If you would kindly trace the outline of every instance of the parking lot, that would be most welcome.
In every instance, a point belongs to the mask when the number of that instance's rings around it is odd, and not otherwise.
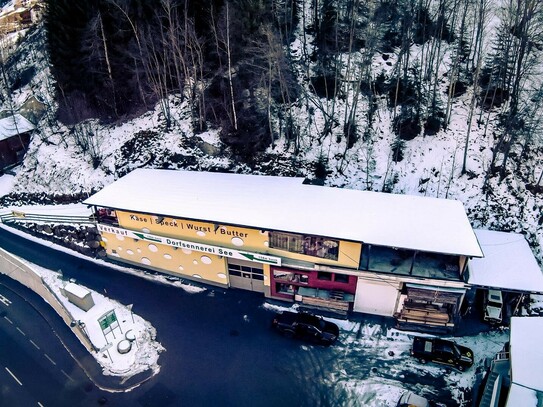
[[[508,329],[491,329],[479,320],[476,314],[467,323],[467,330],[476,331],[477,326],[485,332],[469,334],[458,337],[451,337],[456,343],[472,348],[475,356],[474,366],[463,372],[447,366],[430,363],[422,364],[410,355],[413,336],[425,334],[395,330],[393,319],[365,315],[357,316],[355,320],[344,320],[331,317],[327,318],[340,326],[341,331],[339,341],[331,347],[318,350],[313,346],[301,342],[299,346],[306,347],[308,351],[297,361],[296,366],[319,363],[323,366],[313,366],[311,370],[323,372],[321,379],[327,386],[315,385],[315,405],[340,405],[376,407],[395,406],[401,394],[407,389],[447,407],[460,406],[471,406],[474,395],[474,389],[480,384],[486,369],[484,365],[485,359],[493,357],[509,338]],[[311,386],[300,367],[300,385]],[[285,307],[266,304],[267,308],[279,311]],[[328,389],[328,393],[324,394],[323,389]],[[317,351],[320,357],[314,356]]]

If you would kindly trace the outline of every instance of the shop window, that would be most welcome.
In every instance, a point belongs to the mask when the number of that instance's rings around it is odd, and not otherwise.
[[[282,294],[287,294],[291,295],[295,294],[295,286],[293,285],[281,283],[277,283],[276,286],[276,292]]]
[[[334,281],[336,282],[345,283],[349,283],[349,275],[339,274],[335,274],[334,277]]]
[[[440,278],[450,278],[457,279],[460,275],[459,256],[455,256],[436,253],[432,253],[418,252],[413,267],[413,275],[421,275]]]
[[[306,284],[309,282],[309,278],[306,274],[290,272],[281,270],[274,270],[273,273],[274,279],[277,280],[285,281],[295,283]]]
[[[317,278],[318,280],[331,281],[332,279],[332,275],[331,273],[323,272],[318,272],[317,274]]]
[[[316,236],[277,232],[270,232],[270,248],[274,248],[316,257],[337,260],[339,251],[339,242],[340,241]]]
[[[97,218],[99,223],[111,224],[112,225],[118,226],[118,221],[117,216],[115,210],[114,210],[107,208],[98,208],[96,215]]]
[[[366,259],[368,265],[367,269],[374,271],[390,272],[400,274],[409,275],[412,267],[415,254],[414,250],[372,245],[368,248],[366,244],[366,250],[363,249],[363,264]]]

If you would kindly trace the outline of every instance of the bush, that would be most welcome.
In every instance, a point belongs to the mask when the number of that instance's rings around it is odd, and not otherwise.
[[[399,116],[396,120],[394,126],[395,133],[399,136],[400,139],[408,141],[413,139],[418,136],[421,132],[421,128],[420,121],[418,116],[409,116],[405,117]]]
[[[333,99],[337,96],[339,92],[340,78],[330,75],[323,75],[319,76],[310,78],[311,84],[311,89],[317,96],[322,97],[329,99]]]
[[[442,120],[437,116],[429,116],[424,124],[424,134],[427,135],[435,135],[440,129],[442,125]]]
[[[416,105],[418,92],[415,86],[412,82],[407,82],[405,83],[402,81],[397,82],[397,78],[391,78],[388,84],[387,90],[389,97],[389,106],[393,107],[396,105]]]

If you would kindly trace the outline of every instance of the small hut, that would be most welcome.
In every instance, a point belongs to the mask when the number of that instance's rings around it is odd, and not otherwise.
[[[21,163],[23,159],[31,139],[31,135],[35,127],[34,125],[20,114],[15,114],[0,120],[0,171],[7,169]]]

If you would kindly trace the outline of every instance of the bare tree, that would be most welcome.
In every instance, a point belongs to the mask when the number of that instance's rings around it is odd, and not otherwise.
[[[496,80],[507,98],[502,116],[503,130],[499,136],[494,149],[490,165],[490,172],[497,167],[498,156],[502,159],[499,165],[500,179],[504,178],[506,174],[507,164],[513,145],[526,134],[525,129],[526,120],[522,116],[522,112],[524,103],[523,96],[526,91],[526,84],[530,82],[530,78],[535,74],[534,67],[537,63],[537,55],[534,51],[535,45],[543,41],[543,0],[511,0],[503,11],[503,18],[499,37],[505,45],[498,49],[494,59],[506,67],[497,71],[499,75]]]

